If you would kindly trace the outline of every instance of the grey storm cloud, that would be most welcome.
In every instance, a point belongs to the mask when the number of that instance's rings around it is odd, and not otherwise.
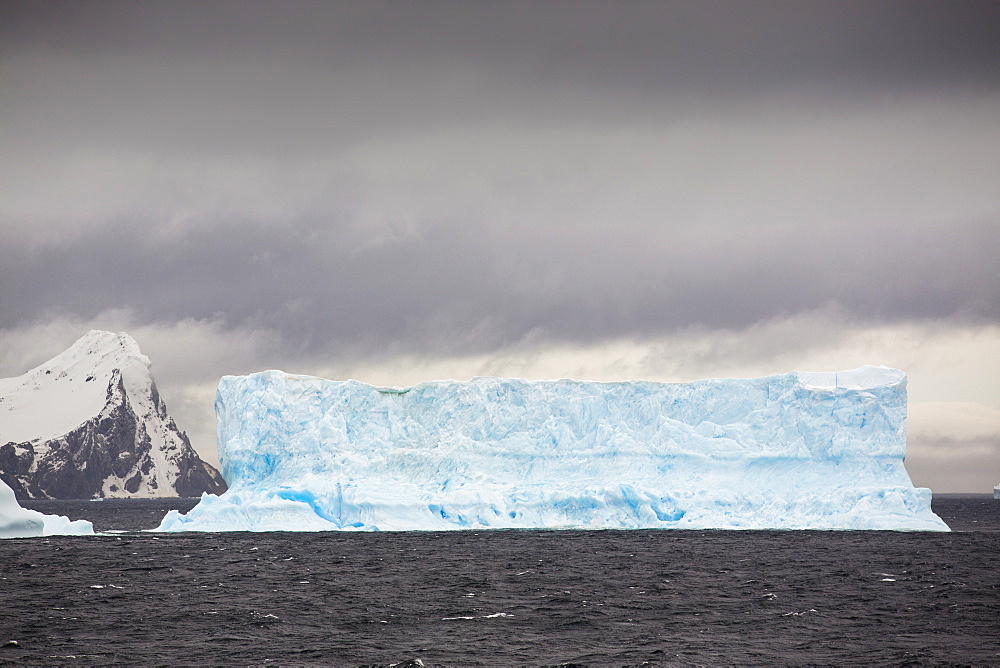
[[[145,321],[219,317],[231,326],[260,325],[312,346],[449,351],[491,349],[531,335],[564,342],[660,333],[683,326],[742,327],[769,317],[838,304],[859,316],[880,320],[956,317],[987,321],[998,314],[996,234],[1000,91],[996,75],[1000,6],[995,3],[693,2],[400,3],[142,2],[71,3],[3,2],[0,18],[0,286],[0,328],[66,313],[87,317],[110,308],[129,308]]]
[[[995,88],[1000,7],[987,2],[842,3],[844,2],[736,2],[538,3],[108,2],[104,3],[4,2],[0,24],[8,142],[57,150],[63,142],[193,151],[237,150],[275,155],[337,149],[369,132],[400,133],[413,126],[446,125],[498,117],[520,123],[583,118],[603,122],[663,117],[709,105],[789,93],[824,100],[856,96],[879,97],[913,91]]]
[[[335,345],[342,353],[373,353],[395,347],[414,352],[479,352],[515,342],[533,333],[545,340],[584,342],[625,335],[658,335],[692,323],[712,328],[741,328],[768,317],[819,308],[832,301],[867,319],[887,321],[956,317],[987,322],[1000,310],[1000,296],[995,289],[994,227],[982,223],[964,228],[914,227],[854,231],[808,228],[759,230],[750,238],[737,229],[706,247],[700,236],[668,230],[609,239],[603,230],[537,234],[528,241],[514,231],[444,224],[371,246],[357,227],[302,224],[285,228],[218,225],[174,240],[148,241],[141,227],[124,224],[65,244],[37,246],[4,244],[0,274],[6,292],[0,307],[0,328],[62,312],[91,317],[107,309],[126,307],[150,321],[223,317],[230,326],[265,326],[307,346]]]

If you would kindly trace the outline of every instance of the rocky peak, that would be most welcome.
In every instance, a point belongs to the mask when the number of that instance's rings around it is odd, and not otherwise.
[[[217,471],[198,457],[188,439],[171,418],[150,373],[150,362],[129,334],[92,330],[56,357],[17,378],[0,380],[0,476],[20,498],[90,498],[136,496],[197,496],[203,492],[218,493],[226,487]]]

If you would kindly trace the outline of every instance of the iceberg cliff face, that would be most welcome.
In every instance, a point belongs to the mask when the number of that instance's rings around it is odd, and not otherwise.
[[[906,397],[904,373],[879,366],[837,373],[796,373],[753,379],[718,379],[689,383],[542,381],[491,378],[423,383],[409,388],[381,388],[354,381],[338,382],[271,371],[221,380],[216,399],[219,453],[229,490],[220,497],[207,496],[186,516],[171,511],[159,530],[433,530],[487,527],[556,528],[772,528],[948,530],[930,510],[930,490],[914,488],[904,468]]]

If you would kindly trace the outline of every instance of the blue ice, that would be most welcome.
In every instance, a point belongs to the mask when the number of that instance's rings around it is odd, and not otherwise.
[[[949,530],[930,508],[930,490],[914,487],[905,469],[906,376],[896,369],[868,366],[835,373],[793,373],[752,379],[708,379],[689,383],[546,381],[495,378],[426,382],[407,388],[382,388],[355,381],[334,381],[273,371],[221,378],[216,400],[219,455],[229,490],[219,497],[206,495],[186,516],[173,511],[161,522],[161,531],[441,530],[479,528],[850,529]]]

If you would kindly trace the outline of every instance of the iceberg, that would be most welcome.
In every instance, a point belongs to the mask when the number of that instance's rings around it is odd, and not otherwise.
[[[273,371],[221,378],[216,397],[219,456],[229,489],[220,496],[206,495],[186,516],[172,510],[162,521],[158,531],[442,530],[483,528],[610,529],[872,529],[948,531],[947,525],[930,511],[931,490],[914,487],[905,469],[906,374],[892,368],[870,366],[836,373],[793,373],[752,379],[708,379],[689,383],[545,381],[481,377],[466,381],[434,381],[407,387],[379,387],[356,381],[334,381]]]
[[[0,479],[0,538],[13,538],[58,535],[94,535],[92,522],[84,520],[71,521],[66,516],[46,515],[37,511],[22,508],[16,499],[14,491]]]

